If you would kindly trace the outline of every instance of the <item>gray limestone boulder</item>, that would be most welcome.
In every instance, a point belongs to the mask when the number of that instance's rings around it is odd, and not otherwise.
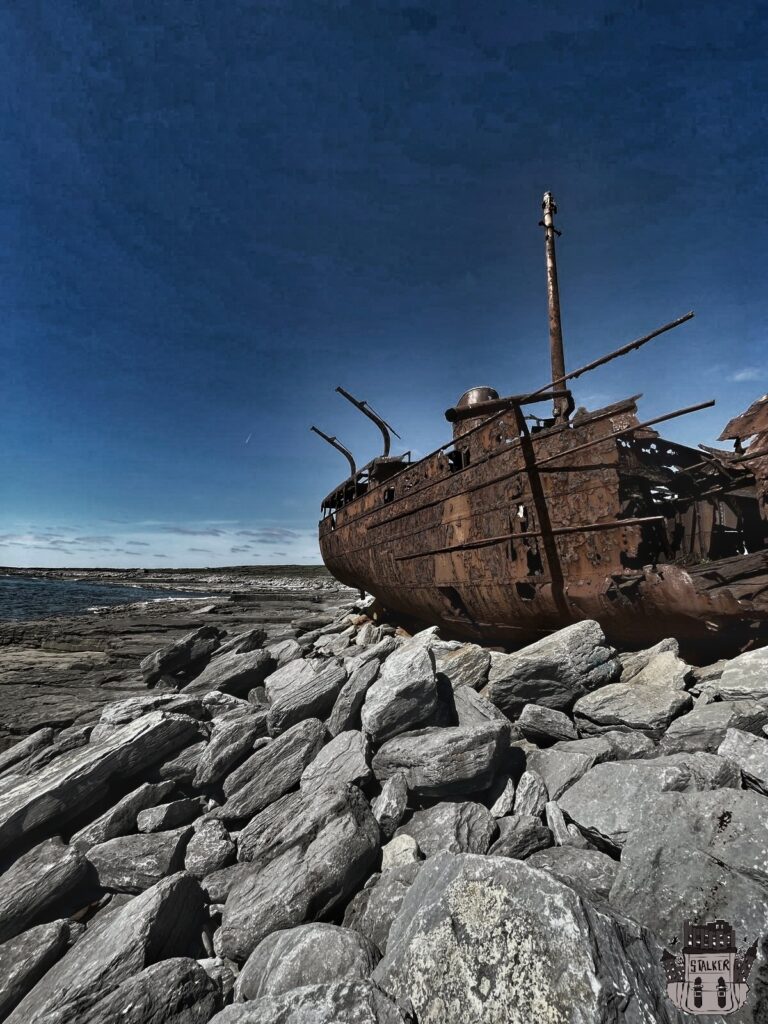
[[[159,881],[183,868],[186,845],[194,831],[190,826],[169,831],[117,837],[90,849],[86,856],[94,870],[100,886],[107,890],[130,893],[139,893],[156,885]]]
[[[380,795],[372,802],[372,811],[379,825],[382,836],[386,839],[390,839],[403,818],[407,806],[408,796],[408,790],[406,776],[401,772],[397,772],[384,782]]]
[[[576,723],[582,734],[594,734],[619,728],[639,731],[654,739],[660,738],[673,720],[691,708],[693,699],[686,691],[670,684],[666,676],[641,682],[640,677],[651,670],[653,663],[631,681],[614,683],[582,697],[574,705],[573,712]],[[668,652],[659,658],[672,656]]]
[[[578,736],[575,726],[569,717],[562,712],[537,704],[526,704],[515,724],[517,728],[525,738],[535,743],[549,744],[559,741],[576,740]]]
[[[235,634],[222,641],[217,649],[211,656],[212,660],[228,654],[243,653],[248,653],[262,647],[267,637],[266,631],[260,627],[256,627],[241,633]]]
[[[181,672],[191,672],[203,665],[220,644],[225,632],[214,626],[204,626],[150,654],[141,661],[140,668],[146,684],[150,686],[159,681],[161,677],[167,675],[174,676]]]
[[[503,724],[510,730],[509,720],[499,709],[486,698],[468,686],[462,684],[455,687],[451,694],[451,701],[455,715],[455,720],[458,725],[464,727],[482,726],[492,722]]]
[[[382,954],[386,951],[389,932],[402,904],[404,898],[422,866],[422,862],[413,862],[384,872],[372,883],[368,883],[348,904],[344,917],[344,927],[351,928],[369,939]]]
[[[768,724],[768,702],[763,703],[748,698],[732,701],[719,701],[695,706],[690,712],[674,720],[661,739],[659,746],[663,752],[699,751],[716,752],[724,739],[728,729],[735,729],[760,736],[763,726]]]
[[[103,793],[109,780],[117,775],[128,778],[183,746],[197,732],[197,723],[189,717],[157,711],[114,729],[108,738],[65,753],[34,776],[20,779],[0,793],[0,849],[5,848],[41,826],[66,820],[81,812]]]
[[[360,713],[368,690],[378,676],[380,669],[380,664],[377,659],[372,659],[353,671],[336,698],[328,720],[328,730],[332,737],[344,731],[361,728]]]
[[[589,770],[595,763],[595,758],[591,754],[553,748],[534,751],[527,756],[526,768],[540,777],[543,781],[550,799],[555,800]]]
[[[125,796],[92,822],[81,829],[71,837],[70,844],[85,852],[94,846],[121,835],[125,835],[136,830],[138,813],[146,809],[157,805],[166,799],[174,790],[174,782],[167,781],[157,784],[145,783]]]
[[[619,868],[619,862],[602,852],[594,849],[579,849],[571,845],[560,845],[547,848],[534,853],[527,860],[528,866],[546,871],[581,894],[585,898],[595,901],[607,901]]]
[[[722,771],[733,777],[732,772],[722,759],[712,762],[700,760],[713,755],[690,755],[660,757],[655,759],[604,763],[596,765],[560,796],[559,805],[566,816],[591,840],[614,849],[621,849],[639,817],[644,816],[647,808],[655,803],[659,793],[710,788],[720,780]]]
[[[675,656],[679,655],[679,642],[673,638],[666,638],[650,648],[638,651],[622,653],[618,656],[622,666],[622,681],[628,681],[636,676],[661,654],[669,652]]]
[[[169,714],[186,715],[193,719],[199,720],[205,717],[205,713],[201,698],[197,695],[158,692],[152,694],[130,697],[107,704],[102,710],[98,721],[93,728],[89,737],[90,743],[94,744],[111,737],[116,727],[122,726],[160,710]]]
[[[390,655],[384,663],[377,679],[367,691],[361,713],[362,729],[373,738],[373,742],[379,743],[422,724],[432,716],[437,707],[437,692],[433,655],[420,645],[406,644]]]
[[[497,832],[497,823],[488,810],[480,804],[471,802],[442,802],[424,810],[415,812],[409,821],[399,827],[395,833],[396,837],[406,835],[412,837],[425,857],[430,857],[442,852],[483,854],[487,852]]]
[[[621,665],[612,648],[608,646],[601,627],[594,620],[585,620],[562,629],[513,654],[492,652],[487,697],[511,718],[517,717],[526,704],[534,703],[562,711],[568,711],[577,699],[586,693],[615,681],[621,672]]]
[[[314,759],[303,772],[300,782],[300,789],[312,788],[316,789],[327,784],[340,785],[346,783],[362,785],[372,778],[372,773],[368,762],[369,756],[367,737],[361,731],[350,730],[339,734],[323,747]]]
[[[196,787],[212,785],[219,782],[250,753],[256,740],[267,735],[267,711],[253,711],[252,713],[239,715],[231,719],[221,718],[215,722],[207,747],[198,761],[193,782]]]
[[[345,650],[344,663],[345,667],[350,675],[364,664],[372,660],[382,663],[401,645],[399,640],[391,635],[386,635],[376,645]]]
[[[238,1003],[227,1007],[210,1020],[210,1024],[405,1024],[406,1019],[395,1005],[377,988],[368,981],[344,980],[325,984],[299,987],[279,996],[268,996],[252,1002]]]
[[[367,980],[381,957],[375,946],[361,934],[350,929],[326,923],[310,923],[272,933],[259,943],[244,965],[236,983],[235,994],[236,1001],[257,1000],[267,996],[274,997],[304,986],[326,984],[338,981]]]
[[[54,733],[53,729],[49,727],[44,727],[32,733],[10,747],[0,752],[0,776],[30,756],[53,743]]]
[[[728,728],[725,737],[718,748],[718,755],[736,764],[741,771],[746,786],[763,794],[768,794],[768,739],[734,728]]]
[[[551,846],[553,839],[550,829],[543,825],[540,818],[532,815],[522,814],[498,819],[499,835],[488,851],[490,856],[504,856],[522,860],[539,851]]]
[[[768,648],[764,647],[740,655],[730,660],[724,668],[719,678],[714,684],[715,689],[721,700],[732,701],[747,699],[762,701],[768,700]]]
[[[241,768],[236,783],[232,775],[225,780],[224,791],[227,799],[224,805],[214,813],[226,822],[248,819],[298,785],[304,770],[312,761],[322,747],[325,731],[322,722],[315,719],[309,719],[294,726],[278,737],[270,741],[247,760]]]
[[[429,728],[401,734],[385,742],[373,758],[372,767],[377,780],[383,782],[399,771],[405,775],[408,788],[417,798],[432,797],[454,797],[481,791],[490,787],[499,765],[503,750],[503,741],[508,738],[507,727],[501,723],[490,723],[485,726],[436,728]]]
[[[146,773],[147,782],[158,783],[169,781],[181,786],[191,786],[201,760],[207,749],[207,740],[203,739],[195,743],[190,744],[172,756],[163,760]]]
[[[196,826],[195,831],[186,846],[184,864],[185,870],[195,878],[202,879],[216,871],[228,866],[235,861],[237,850],[236,846],[222,822],[216,819],[202,821]]]
[[[685,663],[679,656],[676,640],[664,641],[649,650],[622,656],[622,667],[621,682],[639,685],[666,685],[672,689],[685,690],[689,681],[693,681],[693,668]]]
[[[311,718],[323,719],[330,713],[339,694],[347,679],[346,671],[340,662],[330,661],[322,668],[311,675],[305,674],[288,690],[282,688],[278,691],[273,687],[267,691],[271,702],[267,722],[270,735],[277,735],[299,722]]]
[[[201,694],[215,690],[235,696],[244,696],[254,687],[261,685],[274,667],[274,661],[267,650],[256,649],[245,653],[234,651],[212,659],[203,671],[184,687],[184,692]]]
[[[184,798],[162,804],[142,810],[138,813],[136,821],[138,831],[144,833],[158,832],[177,828],[190,823],[200,816],[204,810],[204,802],[199,798]]]
[[[500,772],[485,795],[485,802],[489,809],[492,816],[498,819],[510,815],[513,809],[516,789],[513,777]]]
[[[401,835],[392,839],[382,847],[381,871],[383,872],[422,860],[418,845],[415,839],[407,835]]]
[[[296,639],[292,638],[288,638],[283,640],[268,644],[266,649],[273,659],[277,667],[281,667],[303,656],[303,649]]]
[[[371,870],[379,851],[379,828],[366,800],[355,786],[341,788],[327,787],[313,796],[316,811],[307,813],[307,818],[313,816],[312,828],[301,822],[294,823],[301,834],[292,843],[284,842],[282,848],[265,866],[244,878],[231,889],[224,909],[220,934],[220,947],[224,956],[239,962],[243,962],[266,936],[277,930],[294,926],[325,915],[348,899]]]
[[[284,697],[288,697],[294,689],[313,679],[317,672],[318,662],[299,658],[291,661],[272,672],[267,678],[264,683],[267,700],[270,705]]]
[[[485,1024],[489,1021],[520,1024],[541,1020],[574,1024],[666,1024],[682,1020],[667,997],[663,973],[657,961],[660,950],[642,929],[588,903],[552,876],[511,858],[443,854],[426,862],[406,895],[389,935],[386,953],[371,977],[393,1000],[412,1007],[420,1024]]]
[[[93,922],[75,945],[53,965],[13,1011],[5,1024],[29,1024],[46,1021],[62,1024],[79,1024],[97,1002],[154,962],[183,954],[202,926],[203,906],[201,888],[190,876],[182,873],[166,879],[107,915]]]
[[[529,815],[540,817],[544,812],[544,808],[549,796],[546,786],[542,778],[535,771],[526,770],[521,777],[516,789],[513,807],[514,815]]]
[[[476,644],[468,643],[443,642],[434,645],[432,649],[437,673],[449,679],[452,687],[467,686],[475,690],[480,690],[487,684],[490,668],[491,656],[490,651]]]
[[[66,951],[70,937],[69,921],[59,920],[36,926],[0,944],[0,976],[3,980],[0,990],[0,1021],[4,1019],[43,976],[46,972]]]
[[[617,761],[642,758],[655,755],[658,751],[655,742],[643,733],[635,731],[608,730],[597,735],[584,737],[577,740],[557,742],[553,749],[585,754],[593,757],[596,764],[606,761]]]
[[[28,925],[36,920],[43,910],[74,887],[85,875],[87,865],[80,851],[74,847],[66,845],[58,838],[45,840],[24,854],[0,876],[0,942],[4,942],[25,930]]]

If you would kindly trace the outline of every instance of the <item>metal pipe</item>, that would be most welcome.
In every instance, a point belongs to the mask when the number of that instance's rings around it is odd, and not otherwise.
[[[540,223],[545,229],[545,243],[548,309],[551,366],[553,379],[559,380],[564,378],[566,373],[565,368],[555,244],[555,233],[559,234],[554,227],[554,214],[558,211],[554,198],[550,192],[545,192],[542,203],[543,219]],[[556,422],[566,422],[573,407],[572,401],[557,396],[553,403],[553,412]]]
[[[339,442],[335,436],[331,437],[315,426],[311,426],[310,430],[317,434],[338,451],[348,460],[350,467],[352,477],[355,477],[357,472],[355,460],[351,453],[344,445]]]
[[[339,385],[336,390],[378,426],[382,434],[384,441],[384,450],[382,454],[385,458],[389,456],[391,444],[390,431],[399,438],[397,432],[382,418],[371,409],[367,402],[358,400],[343,388]]]

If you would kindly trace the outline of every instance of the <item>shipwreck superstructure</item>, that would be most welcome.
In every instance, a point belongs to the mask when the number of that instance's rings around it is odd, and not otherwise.
[[[728,649],[733,651],[768,641],[768,395],[727,425],[720,439],[735,441],[734,451],[689,447],[661,438],[655,425],[715,404],[709,401],[642,422],[637,410],[638,394],[599,410],[576,409],[569,382],[691,320],[692,312],[576,370],[565,372],[555,252],[554,200],[548,192],[543,201],[552,379],[534,392],[501,397],[490,387],[470,388],[446,414],[454,435],[443,446],[418,461],[390,454],[392,429],[369,405],[338,389],[378,426],[385,441],[383,454],[358,470],[353,455],[335,439],[312,427],[348,459],[351,473],[323,500],[319,542],[325,563],[336,579],[374,595],[387,609],[421,623],[441,625],[445,635],[515,646],[580,619],[597,618],[611,641],[640,646],[673,634],[693,657]],[[552,402],[552,414],[542,419],[526,414],[544,401]]]

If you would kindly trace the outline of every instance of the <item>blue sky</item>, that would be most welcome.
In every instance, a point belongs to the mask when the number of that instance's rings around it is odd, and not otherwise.
[[[315,532],[319,502],[343,474],[345,462],[307,430],[312,422],[345,440],[361,462],[378,452],[378,432],[332,391],[340,383],[388,416],[414,454],[428,452],[450,436],[442,412],[470,385],[489,383],[505,394],[547,381],[547,325],[539,202],[551,188],[560,206],[559,260],[567,363],[574,367],[693,308],[697,319],[636,354],[577,382],[577,401],[595,407],[642,390],[644,418],[711,397],[716,408],[669,425],[666,435],[688,443],[713,443],[724,423],[766,389],[766,146],[768,12],[764,4],[488,0],[415,3],[133,1],[129,4],[32,0],[0,9],[0,565],[206,565],[319,561]]]

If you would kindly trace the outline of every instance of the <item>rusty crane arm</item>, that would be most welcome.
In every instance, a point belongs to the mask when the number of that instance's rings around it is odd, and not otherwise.
[[[338,440],[335,436],[330,436],[315,426],[311,426],[310,430],[318,435],[343,455],[348,460],[350,467],[352,477],[355,477],[357,472],[355,460],[350,451],[342,444]]]
[[[370,407],[366,401],[358,400],[342,387],[338,386],[335,390],[344,397],[377,425],[381,432],[384,440],[384,450],[381,457],[388,458],[391,446],[391,440],[390,433],[399,438],[401,437],[391,426]]]

